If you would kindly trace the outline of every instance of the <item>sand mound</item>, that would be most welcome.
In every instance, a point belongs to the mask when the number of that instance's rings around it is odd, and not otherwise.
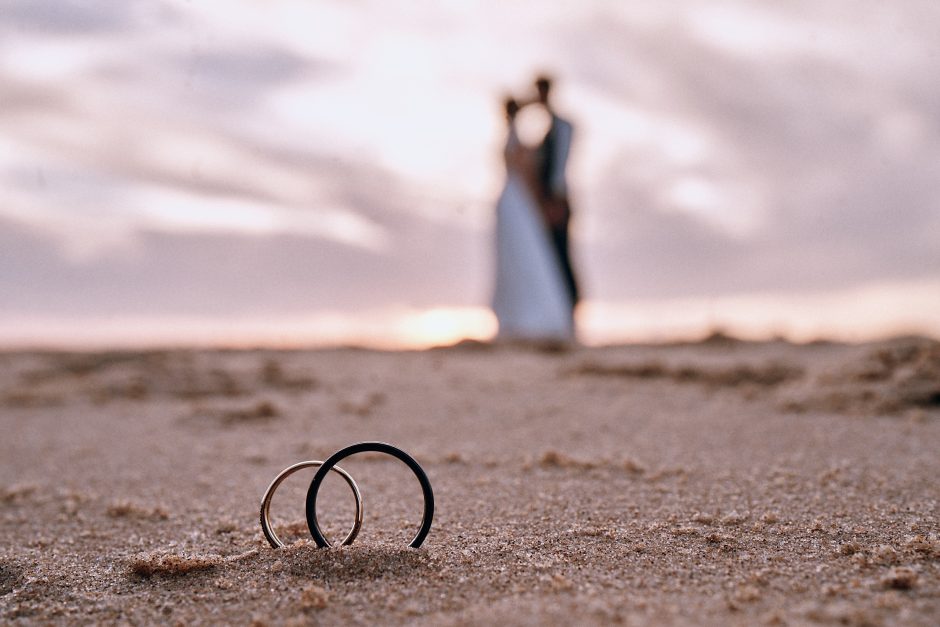
[[[141,577],[148,578],[156,575],[170,577],[183,576],[212,570],[220,566],[223,562],[222,558],[216,555],[173,554],[158,553],[149,553],[135,558],[130,561],[129,569],[132,574]]]
[[[924,338],[912,338],[888,342],[870,349],[862,358],[821,375],[812,389],[802,397],[785,404],[788,409],[799,411],[811,410],[863,414],[898,414],[916,411],[940,409],[940,343]]]
[[[34,407],[59,406],[76,397],[85,398],[99,404],[119,400],[145,402],[154,397],[198,400],[216,397],[239,398],[252,395],[258,389],[297,394],[316,389],[319,381],[305,373],[290,372],[278,358],[262,353],[256,356],[250,353],[234,365],[224,352],[168,351],[116,352],[91,353],[42,353],[35,358],[37,365],[20,373],[18,385],[0,395],[3,404],[9,407]]]
[[[706,367],[698,365],[689,365],[669,366],[657,360],[637,363],[614,365],[586,362],[569,372],[574,376],[601,376],[646,379],[665,379],[679,383],[695,383],[715,387],[732,387],[746,385],[752,385],[772,387],[801,378],[804,374],[802,369],[788,364],[773,362],[760,365],[739,364],[728,367]]]

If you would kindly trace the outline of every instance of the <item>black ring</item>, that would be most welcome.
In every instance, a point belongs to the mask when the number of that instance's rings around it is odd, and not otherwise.
[[[316,512],[316,502],[319,489],[327,473],[339,462],[349,456],[363,452],[379,452],[393,456],[404,462],[414,472],[422,488],[424,500],[424,513],[421,527],[409,546],[413,548],[419,548],[430,531],[434,510],[433,492],[428,477],[420,465],[409,455],[400,449],[389,444],[381,442],[361,442],[344,448],[327,458],[318,469],[311,482],[306,497],[306,517],[309,530],[318,547],[325,548],[331,546],[322,533],[319,527]]]

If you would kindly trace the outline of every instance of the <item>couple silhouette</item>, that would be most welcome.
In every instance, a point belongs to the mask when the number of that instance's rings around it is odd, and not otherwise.
[[[573,132],[572,124],[558,115],[551,103],[552,80],[546,76],[539,76],[534,83],[534,95],[523,99],[507,98],[504,103],[508,129],[504,152],[506,179],[496,207],[496,276],[493,305],[499,326],[497,340],[574,341],[574,309],[579,299],[578,288],[569,253],[569,226],[571,215],[566,173]],[[548,129],[541,141],[531,147],[520,140],[516,122],[519,110],[532,106],[542,107],[551,119]]]

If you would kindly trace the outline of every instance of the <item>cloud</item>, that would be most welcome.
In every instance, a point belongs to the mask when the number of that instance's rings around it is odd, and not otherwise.
[[[79,0],[6,0],[3,9],[3,24],[15,31],[25,31],[47,35],[75,35],[104,34],[127,30],[139,24],[145,13],[151,27],[156,18],[166,22],[174,14],[166,3],[150,3],[139,0],[126,0],[98,1],[90,3]]]
[[[583,219],[596,239],[581,249],[581,257],[600,300],[693,295],[722,295],[767,290],[811,291],[850,287],[888,279],[904,280],[938,276],[940,266],[940,187],[940,135],[936,118],[930,114],[929,99],[909,95],[910,78],[902,72],[880,72],[855,63],[851,56],[840,59],[800,49],[792,54],[742,55],[726,47],[707,45],[677,23],[651,31],[608,20],[584,28],[587,57],[594,53],[623,58],[624,70],[587,73],[586,80],[596,89],[673,120],[678,127],[700,130],[710,147],[698,162],[672,162],[659,144],[625,146],[596,180],[596,189],[584,189]],[[705,180],[749,202],[728,203],[727,211],[749,213],[760,218],[744,236],[731,234],[663,192],[692,176]],[[654,75],[655,89],[644,83]]]
[[[399,224],[392,250],[381,254],[325,238],[288,234],[253,235],[224,232],[137,231],[133,248],[108,251],[87,260],[72,260],[53,235],[16,221],[0,219],[0,309],[6,316],[31,314],[47,316],[195,315],[228,316],[257,314],[276,315],[328,310],[355,310],[391,304],[424,307],[441,304],[472,305],[487,297],[488,286],[479,284],[480,265],[486,265],[485,242],[465,231],[415,218]]]
[[[812,220],[775,221],[773,229],[766,229],[758,236],[740,239],[720,230],[697,216],[663,210],[656,195],[643,183],[634,185],[619,179],[616,196],[624,199],[615,226],[616,234],[592,246],[581,246],[576,252],[587,282],[586,291],[597,300],[615,302],[639,298],[715,297],[770,291],[799,293],[850,288],[871,283],[937,277],[940,266],[940,233],[936,216],[905,215],[901,220],[890,208],[864,216],[856,216],[861,225],[844,220],[819,219],[814,230]]]
[[[234,111],[256,108],[263,103],[270,90],[280,85],[298,81],[322,80],[338,71],[339,65],[325,60],[308,58],[278,47],[256,44],[237,49],[229,49],[219,46],[209,50],[203,50],[195,46],[185,54],[172,56],[164,65],[180,76],[185,76],[184,91],[181,96],[190,107],[213,108],[224,107],[229,115]]]

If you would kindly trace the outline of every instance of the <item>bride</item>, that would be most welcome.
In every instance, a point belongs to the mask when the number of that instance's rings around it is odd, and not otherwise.
[[[496,207],[496,276],[493,309],[498,321],[498,339],[549,341],[570,341],[574,339],[573,308],[565,284],[558,256],[551,243],[538,201],[539,196],[535,173],[535,151],[522,143],[518,137],[515,121],[520,106],[511,97],[505,103],[508,126],[508,136],[504,152],[507,174],[506,181]]]

